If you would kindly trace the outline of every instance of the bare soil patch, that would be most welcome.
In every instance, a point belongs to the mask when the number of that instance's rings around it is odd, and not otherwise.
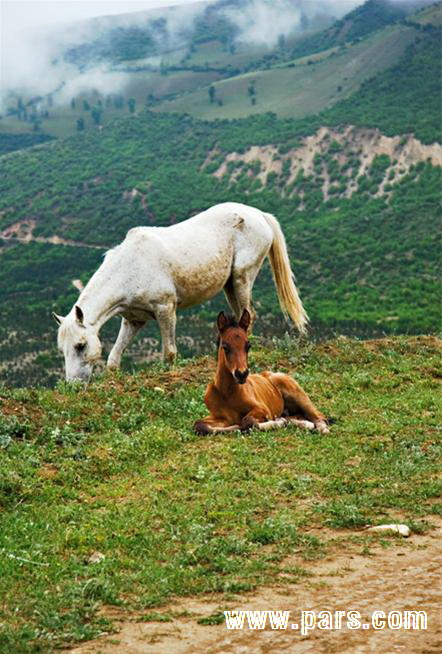
[[[362,550],[361,544],[342,537],[342,532],[322,531],[321,536],[328,540],[328,554],[322,561],[306,562],[295,555],[286,561],[287,566],[299,565],[312,574],[296,584],[284,582],[283,578],[275,579],[275,585],[226,600],[222,595],[179,599],[160,609],[161,613],[173,616],[170,622],[143,621],[143,613],[126,614],[110,608],[104,613],[114,619],[118,633],[98,639],[71,650],[72,654],[272,654],[278,652],[360,654],[384,652],[391,654],[396,652],[429,654],[442,651],[442,632],[440,619],[441,591],[439,571],[442,558],[441,535],[442,520],[431,518],[437,528],[425,535],[414,534],[408,539],[378,539],[368,552]],[[225,624],[201,625],[197,620],[226,609],[233,610],[291,610],[290,624],[299,621],[301,610],[360,611],[362,623],[369,623],[374,611],[394,611],[417,610],[428,612],[427,630],[358,629],[324,630],[315,629],[303,637],[299,630],[273,630],[267,627],[263,630],[227,630]]]

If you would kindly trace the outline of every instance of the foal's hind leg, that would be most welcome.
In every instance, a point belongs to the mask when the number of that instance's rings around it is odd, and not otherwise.
[[[316,429],[322,433],[328,433],[329,431],[326,421],[326,417],[317,409],[300,385],[289,375],[282,373],[271,373],[265,376],[276,386],[281,393],[284,399],[285,411],[288,415],[287,420],[304,427],[311,428],[311,422]],[[304,423],[308,421],[310,425]]]
[[[145,322],[139,321],[130,321],[123,317],[121,323],[120,330],[116,341],[108,357],[107,366],[110,369],[118,369],[120,366],[122,354],[127,347],[141,328],[144,326]]]

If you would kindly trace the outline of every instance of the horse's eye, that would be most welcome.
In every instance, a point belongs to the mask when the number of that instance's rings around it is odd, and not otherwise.
[[[74,347],[77,352],[80,353],[84,351],[86,347],[86,343],[76,343]]]
[[[229,345],[224,343],[223,345],[222,343],[222,349],[227,353],[228,353],[232,350],[231,349]]]
[[[245,348],[246,352],[250,352],[249,351],[251,347],[251,343],[247,342],[245,345]]]

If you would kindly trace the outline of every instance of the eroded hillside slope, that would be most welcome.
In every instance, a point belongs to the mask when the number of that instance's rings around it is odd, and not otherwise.
[[[351,126],[342,129],[322,127],[314,134],[303,138],[300,147],[291,148],[286,152],[284,147],[272,145],[262,146],[252,146],[243,153],[233,152],[226,155],[221,165],[212,173],[218,178],[223,178],[231,185],[244,174],[260,182],[264,186],[275,183],[283,196],[291,196],[298,193],[303,197],[302,182],[305,178],[309,178],[322,191],[325,202],[331,197],[351,197],[364,182],[364,178],[370,177],[373,169],[378,169],[381,178],[375,196],[382,196],[391,191],[391,186],[408,174],[411,168],[418,164],[429,162],[434,166],[442,166],[442,145],[438,143],[428,145],[422,143],[411,135],[391,137],[383,135],[378,129],[363,129]],[[219,155],[215,150],[207,160],[205,166],[210,165],[213,159],[217,160]]]

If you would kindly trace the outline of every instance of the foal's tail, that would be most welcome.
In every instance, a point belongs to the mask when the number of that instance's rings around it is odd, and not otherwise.
[[[305,332],[308,317],[305,311],[297,290],[294,280],[294,276],[291,269],[285,239],[278,221],[273,215],[267,213],[263,213],[264,217],[271,228],[274,236],[272,245],[269,252],[269,258],[276,288],[281,308],[285,316],[290,316],[298,329],[301,333]]]

